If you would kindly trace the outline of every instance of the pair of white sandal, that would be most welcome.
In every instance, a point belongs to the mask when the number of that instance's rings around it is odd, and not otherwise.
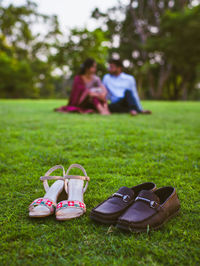
[[[40,177],[40,179],[43,183],[46,193],[43,198],[39,198],[35,200],[30,204],[29,209],[29,217],[45,217],[51,215],[55,213],[57,220],[66,220],[78,217],[82,215],[86,212],[86,206],[83,200],[83,196],[88,186],[88,181],[90,180],[85,170],[81,165],[77,164],[72,164],[68,169],[65,175],[65,168],[61,165],[57,165],[53,167],[46,172],[45,176]],[[78,168],[83,171],[84,176],[69,175],[69,171],[73,168]],[[68,195],[68,199],[57,203],[58,196],[60,195],[64,188]],[[51,173],[58,169],[63,169],[63,176],[50,176]],[[49,187],[47,180],[57,180]],[[86,181],[86,186],[84,187],[84,181]]]

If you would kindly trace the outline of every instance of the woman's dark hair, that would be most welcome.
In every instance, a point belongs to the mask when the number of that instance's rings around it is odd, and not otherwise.
[[[92,58],[87,58],[83,63],[81,66],[79,73],[79,75],[84,75],[88,69],[92,67],[96,61]]]
[[[115,66],[123,68],[123,64],[121,60],[119,59],[110,59],[109,62],[110,64],[114,64]]]

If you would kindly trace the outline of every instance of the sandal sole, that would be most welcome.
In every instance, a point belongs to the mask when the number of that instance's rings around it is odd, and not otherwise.
[[[30,218],[42,218],[47,217],[53,215],[51,214],[47,215],[37,215],[33,216],[29,215]]]
[[[56,220],[61,221],[69,220],[83,216],[86,212],[85,210],[82,214],[68,218],[62,217],[58,218],[56,215]]]

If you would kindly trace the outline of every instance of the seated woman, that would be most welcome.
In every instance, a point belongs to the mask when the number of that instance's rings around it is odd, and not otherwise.
[[[96,71],[97,65],[94,59],[89,58],[81,65],[81,69],[79,75],[75,76],[71,93],[69,100],[69,104],[67,106],[63,106],[54,110],[61,112],[73,112],[88,113],[97,112],[103,115],[107,115],[110,114],[107,103],[106,96],[107,92],[101,81],[99,77],[96,76]]]

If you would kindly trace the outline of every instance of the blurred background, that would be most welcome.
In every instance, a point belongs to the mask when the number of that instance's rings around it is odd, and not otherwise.
[[[94,57],[98,64],[98,74],[101,78],[107,71],[107,62],[109,58],[121,58],[125,67],[124,71],[135,76],[140,96],[144,99],[169,100],[200,100],[200,0],[108,0],[36,0],[29,1],[17,0],[0,0],[0,98],[66,98],[69,94],[73,78],[77,73],[82,62],[88,57]]]

